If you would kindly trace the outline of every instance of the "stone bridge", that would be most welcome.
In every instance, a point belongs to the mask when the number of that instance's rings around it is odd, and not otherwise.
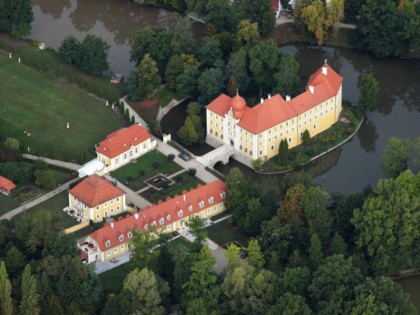
[[[217,162],[221,162],[222,164],[226,164],[229,162],[229,158],[235,154],[235,149],[231,146],[230,146],[226,144],[222,146],[217,148],[202,156],[197,158],[197,161],[208,167],[209,167],[213,168],[214,166]]]

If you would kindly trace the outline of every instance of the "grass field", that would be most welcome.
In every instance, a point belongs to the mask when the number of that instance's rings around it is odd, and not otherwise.
[[[17,62],[16,58],[10,59],[0,53],[0,77],[2,78],[0,86],[0,135],[12,137],[19,139],[25,148],[29,147],[31,151],[47,157],[52,151],[56,157],[61,158],[67,155],[69,159],[78,161],[81,152],[86,151],[100,141],[104,139],[106,135],[121,127],[122,125],[110,108],[88,96],[87,92],[61,78],[41,73],[23,64]],[[30,137],[24,134],[25,129],[31,133]],[[70,129],[65,128],[68,121],[70,125]]]
[[[13,197],[2,195],[4,194],[0,194],[0,216],[13,209],[19,206],[20,203],[15,199]]]
[[[206,228],[207,233],[209,238],[221,246],[229,242],[236,241],[243,246],[246,247],[248,243],[249,238],[245,235],[240,232],[229,220],[226,220],[210,226]]]
[[[111,173],[111,176],[115,177],[119,182],[125,183],[130,176],[133,179],[128,182],[128,187],[135,191],[145,187],[144,180],[148,179],[157,174],[161,173],[165,174],[170,175],[182,169],[179,165],[174,162],[169,163],[167,157],[158,151],[154,150],[149,152],[138,158],[136,163],[130,163],[126,165]],[[153,162],[158,162],[160,166],[157,170],[153,166]],[[143,169],[145,171],[145,175],[140,178],[139,171]]]
[[[68,206],[68,191],[64,191],[53,197],[38,205],[26,210],[26,211],[14,217],[13,220],[19,220],[22,216],[33,215],[42,210],[45,209],[51,213],[53,217],[57,218],[59,223],[52,227],[51,227],[55,232],[59,232],[78,223],[77,220],[71,217],[62,210],[64,207]]]

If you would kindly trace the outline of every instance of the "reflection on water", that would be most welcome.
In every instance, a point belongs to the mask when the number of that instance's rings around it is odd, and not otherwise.
[[[93,34],[101,37],[110,44],[109,60],[111,68],[114,72],[127,75],[134,68],[134,64],[130,62],[130,52],[132,40],[132,32],[135,28],[147,25],[168,27],[168,11],[150,6],[142,6],[130,0],[33,0],[34,21],[32,25],[32,31],[31,38],[44,42],[55,49],[59,47],[63,39],[68,35],[74,35],[77,39],[82,40],[86,34]],[[194,24],[193,30],[196,37],[201,31],[200,25]]]

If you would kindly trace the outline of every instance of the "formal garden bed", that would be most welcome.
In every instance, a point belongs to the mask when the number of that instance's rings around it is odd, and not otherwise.
[[[111,173],[111,176],[128,186],[132,190],[136,191],[147,186],[144,181],[160,173],[168,176],[182,169],[181,167],[168,157],[156,150],[153,150],[140,157],[135,161],[124,166]]]
[[[162,187],[162,189],[158,190],[150,188],[139,195],[152,203],[156,203],[160,200],[165,201],[169,195],[172,199],[176,194],[181,195],[184,190],[188,191],[192,188],[196,188],[198,184],[204,185],[205,183],[199,179],[195,177],[191,172],[185,172],[174,177],[173,179],[174,183],[166,187]]]

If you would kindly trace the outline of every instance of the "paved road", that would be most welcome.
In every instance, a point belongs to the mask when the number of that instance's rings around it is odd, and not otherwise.
[[[281,13],[276,19],[276,23],[274,24],[279,25],[289,23],[294,23],[294,19],[293,17],[289,18],[285,15],[281,15]],[[340,23],[340,28],[352,29],[356,29],[356,25],[352,24]]]
[[[1,220],[7,219],[9,220],[13,217],[27,210],[28,209],[33,207],[49,199],[65,190],[69,189],[69,185],[73,183],[79,179],[80,178],[76,178],[62,185],[56,189],[46,194],[19,207],[12,210],[0,217]]]
[[[67,169],[71,170],[76,171],[82,167],[81,165],[75,163],[65,162],[60,160],[56,160],[48,158],[42,157],[37,156],[28,154],[22,154],[23,157],[28,159],[35,160],[41,160],[45,162],[50,165],[56,166]]]

